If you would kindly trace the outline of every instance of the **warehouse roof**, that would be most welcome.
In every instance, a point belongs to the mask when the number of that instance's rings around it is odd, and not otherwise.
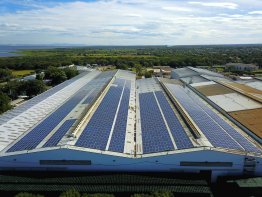
[[[244,133],[188,88],[176,80],[161,80],[156,78],[136,80],[136,76],[133,72],[119,70],[115,71],[101,72],[95,70],[83,73],[75,78],[65,82],[38,96],[18,107],[0,116],[1,123],[0,128],[0,146],[1,154],[17,154],[25,152],[51,149],[55,147],[71,146],[84,151],[123,156],[159,154],[166,152],[173,153],[177,151],[189,151],[201,147],[213,147],[228,151],[232,150],[236,151],[257,153],[261,152],[261,147]]]

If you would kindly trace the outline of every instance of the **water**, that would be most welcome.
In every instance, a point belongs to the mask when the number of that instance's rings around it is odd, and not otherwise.
[[[27,50],[42,49],[46,49],[63,48],[72,48],[68,46],[8,46],[0,45],[0,57],[11,57],[18,56],[22,55],[20,54],[15,53],[18,52],[20,50]]]
[[[11,52],[14,52],[18,50],[13,46],[0,46],[0,57],[6,57],[17,56],[19,55]]]

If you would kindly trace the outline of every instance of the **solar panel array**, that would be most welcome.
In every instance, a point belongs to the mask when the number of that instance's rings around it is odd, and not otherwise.
[[[193,120],[208,139],[214,147],[220,147],[241,150],[247,149],[251,151],[260,151],[256,148],[234,129],[223,120],[215,113],[201,102],[196,96],[192,99],[189,95],[193,94],[190,89],[185,90],[185,89],[178,85],[171,84],[167,84],[167,86],[178,100],[179,102],[185,109]]]
[[[108,84],[108,83],[112,78],[112,76],[117,72],[115,71],[108,71],[100,74],[99,77],[96,78],[92,80],[89,84],[88,88],[89,88],[91,93],[90,94],[82,103],[83,104],[87,104],[87,105],[92,103],[98,96],[99,92],[101,92],[102,88],[106,85]]]
[[[174,146],[170,138],[169,134],[158,106],[155,98],[153,92],[150,92],[146,93],[140,93],[139,95],[140,111],[141,123],[142,137],[143,149],[143,153],[150,153],[161,152],[165,151],[174,150]]]
[[[116,78],[113,85],[110,88],[95,112],[87,125],[80,136],[75,145],[81,147],[91,148],[94,149],[105,150],[110,133],[119,102],[121,95],[122,91],[124,87],[125,80]]]
[[[127,80],[125,86],[119,110],[117,116],[116,122],[114,128],[110,143],[109,148],[110,151],[119,152],[124,152],[124,148],[126,132],[127,122],[128,112],[130,95],[131,83],[131,81]]]
[[[17,142],[10,148],[6,151],[9,152],[19,151],[26,150],[30,150],[36,148],[39,143],[61,122],[76,106],[82,100],[83,100],[90,90],[89,83],[86,84],[86,85],[79,90],[67,101],[49,116],[43,121],[34,128]],[[112,77],[114,73],[107,74],[109,73],[103,74],[103,73],[98,76],[95,78],[99,80],[100,76],[103,79]]]
[[[192,91],[189,95],[207,114],[220,125],[223,129],[239,143],[246,151],[253,152],[261,152],[255,145],[250,142],[243,136],[231,126],[220,117],[213,111],[209,108],[202,102],[199,99]]]
[[[97,95],[97,91],[93,90],[90,95],[86,98],[82,104],[90,104],[94,99]]]
[[[43,146],[44,147],[52,147],[57,145],[62,138],[68,131],[72,126],[75,123],[76,119],[68,119],[70,120],[66,120],[59,128],[49,139]]]
[[[89,72],[84,72],[86,73],[82,73],[75,77],[60,84],[54,87],[39,95],[33,98],[21,105],[16,107],[15,109],[8,111],[7,112],[0,116],[0,125],[4,124],[5,123],[11,119],[17,116],[25,111],[30,108],[56,93],[75,81],[79,79],[88,73]]]
[[[177,148],[180,149],[192,148],[193,146],[192,142],[190,140],[185,131],[174,112],[171,107],[162,91],[157,91],[155,93],[160,105],[163,112],[166,120],[171,131],[173,137],[175,141]]]

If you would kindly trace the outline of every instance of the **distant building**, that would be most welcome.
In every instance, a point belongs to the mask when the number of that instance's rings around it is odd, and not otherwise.
[[[171,72],[173,69],[169,67],[163,67],[165,68],[160,68],[160,72],[162,77],[166,78],[170,78],[171,76]]]
[[[229,63],[225,65],[225,67],[227,70],[242,71],[251,71],[259,69],[257,68],[259,67],[253,64],[249,64],[237,63]]]
[[[158,77],[170,78],[171,74],[171,71],[174,69],[168,66],[155,66],[153,67],[154,73],[154,75]]]
[[[85,66],[76,66],[76,68],[80,73],[83,72],[89,71],[93,69],[91,69]]]
[[[154,76],[159,77],[160,77],[160,69],[159,68],[155,68],[153,69],[154,73],[153,71],[154,75]]]
[[[171,79],[177,79],[181,80],[186,83],[189,84],[193,83],[204,82],[215,79],[223,79],[224,77],[224,76],[218,73],[210,71],[205,69],[189,67],[185,67],[183,68],[173,69],[171,73]]]
[[[23,81],[27,81],[34,80],[36,79],[36,74],[31,74],[33,75],[29,75],[20,79]]]

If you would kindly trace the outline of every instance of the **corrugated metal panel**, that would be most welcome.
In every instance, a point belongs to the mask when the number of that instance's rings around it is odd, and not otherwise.
[[[212,96],[208,96],[208,98],[219,106],[227,112],[239,111],[240,110],[254,109],[262,107],[262,105],[238,93],[229,93],[231,94],[218,95]]]

